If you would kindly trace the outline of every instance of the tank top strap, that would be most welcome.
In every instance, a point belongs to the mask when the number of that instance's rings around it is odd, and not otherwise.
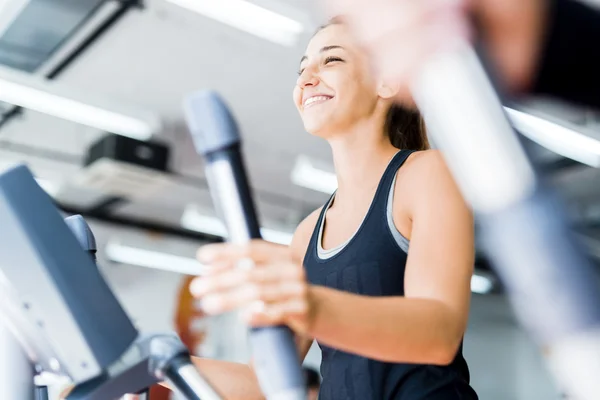
[[[374,217],[376,223],[380,224],[380,216],[385,214],[388,196],[397,171],[415,150],[399,150],[390,161],[383,174],[376,191],[375,196],[359,231],[364,229],[364,225],[369,225]],[[313,258],[318,260],[319,233],[330,205],[336,194],[335,191],[330,197],[323,207],[321,211],[307,249],[304,261],[306,262]],[[383,214],[379,211],[383,209]]]
[[[321,225],[323,222],[327,211],[334,197],[336,192],[334,192],[329,198],[327,202],[323,206],[319,214],[317,222],[310,239],[304,259],[304,263],[312,259],[317,258],[319,234]]]
[[[378,189],[373,202],[373,206],[379,206],[381,205],[385,208],[390,190],[395,178],[396,174],[399,169],[405,162],[411,154],[415,152],[415,150],[399,150],[391,160],[380,181]]]

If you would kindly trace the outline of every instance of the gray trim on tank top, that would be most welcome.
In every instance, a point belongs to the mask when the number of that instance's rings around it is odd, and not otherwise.
[[[341,244],[333,248],[325,250],[322,246],[322,240],[325,220],[327,211],[329,210],[335,196],[335,192],[334,194],[325,206],[325,211],[322,217],[319,221],[319,229],[317,241],[317,255],[319,259],[324,260],[328,259],[336,255],[343,250],[356,234],[356,232],[348,239]],[[386,213],[388,223],[388,227],[397,244],[404,252],[408,253],[409,245],[410,241],[400,233],[394,223],[393,218],[393,203],[397,172],[394,176],[390,190],[388,195],[388,199]],[[364,217],[357,230],[358,231],[364,222]]]
[[[388,197],[387,207],[386,214],[388,223],[388,227],[392,235],[396,241],[399,247],[406,253],[408,253],[409,245],[410,241],[405,237],[401,234],[395,225],[393,219],[393,201],[394,197],[397,174],[395,174],[393,179]]]

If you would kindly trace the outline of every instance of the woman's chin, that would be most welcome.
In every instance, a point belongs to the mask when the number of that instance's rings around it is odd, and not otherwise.
[[[310,121],[304,120],[304,126],[305,130],[310,134],[317,137],[326,138],[327,132],[330,128],[330,124],[324,119],[318,118],[320,119],[311,119]]]
[[[324,130],[313,127],[309,128],[305,127],[306,133],[307,131],[310,135],[323,139],[327,139],[327,136]]]

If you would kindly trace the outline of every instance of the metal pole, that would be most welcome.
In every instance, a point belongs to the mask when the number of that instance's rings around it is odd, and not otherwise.
[[[213,202],[224,221],[228,232],[228,241],[235,243],[244,243],[251,239],[261,239],[260,229],[242,155],[240,135],[235,121],[227,106],[217,93],[212,91],[204,91],[193,94],[185,100],[185,113],[188,126],[198,152],[206,159],[205,167]],[[305,400],[307,396],[301,365],[295,346],[293,334],[286,325],[250,329],[249,341],[253,352],[254,369],[263,392],[268,400]],[[241,344],[246,340],[244,331],[238,340]],[[252,262],[244,262],[243,268],[252,267]]]
[[[35,390],[33,369],[26,355],[23,351],[21,345],[14,336],[2,322],[0,322],[0,399],[13,400],[34,400],[34,396]]]

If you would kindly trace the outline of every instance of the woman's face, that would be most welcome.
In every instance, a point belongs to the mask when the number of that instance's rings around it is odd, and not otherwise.
[[[378,100],[376,84],[369,74],[368,64],[365,56],[354,43],[345,26],[341,24],[335,24],[322,29],[312,38],[300,63],[300,72],[294,91],[294,101],[307,131],[312,134],[327,138],[331,134],[349,129],[355,123],[372,115]]]

